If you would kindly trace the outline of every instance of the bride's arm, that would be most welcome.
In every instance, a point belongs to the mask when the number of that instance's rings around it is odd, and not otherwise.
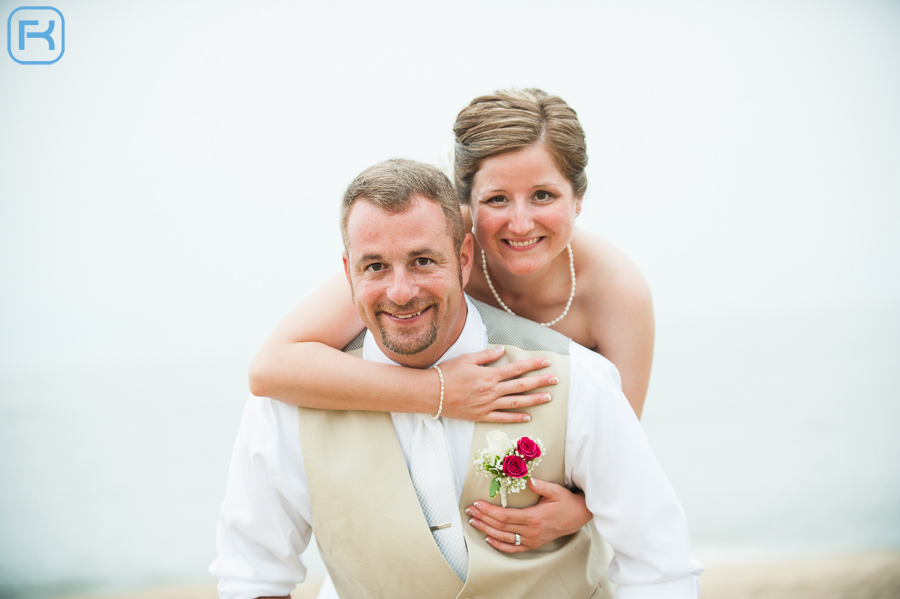
[[[330,409],[433,413],[437,411],[441,384],[436,372],[372,363],[339,351],[364,329],[353,304],[344,273],[335,276],[295,307],[275,328],[252,361],[249,372],[250,390],[254,395],[274,398],[295,405],[324,409]],[[500,357],[503,351],[494,349],[462,356],[441,365],[445,380],[444,415],[451,418],[502,422],[519,422],[527,419],[526,414],[496,411],[535,405],[550,400],[546,393],[528,394],[533,388],[550,385],[551,373],[508,380],[544,366],[541,358],[520,361],[498,368],[481,368]]]

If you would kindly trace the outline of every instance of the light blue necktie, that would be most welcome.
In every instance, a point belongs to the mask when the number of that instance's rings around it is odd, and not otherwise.
[[[419,414],[411,444],[410,463],[410,475],[427,522],[432,531],[435,541],[448,563],[462,580],[466,581],[468,566],[468,556],[456,497],[455,480],[451,467],[447,445],[442,424],[427,415]]]

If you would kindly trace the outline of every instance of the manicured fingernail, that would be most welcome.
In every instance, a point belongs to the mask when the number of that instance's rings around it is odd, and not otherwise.
[[[496,346],[495,351],[498,353],[502,354],[505,350],[505,346],[501,345],[497,347]]]
[[[541,365],[544,367],[548,367],[551,365],[551,361],[548,359],[546,360],[544,360]]]
[[[481,509],[479,504],[478,502],[474,502],[474,504],[473,504],[475,508],[480,510]]]
[[[469,519],[468,523],[473,526],[474,526],[475,520],[473,519]]]
[[[492,540],[489,538],[485,538],[485,542],[489,543],[487,544],[492,544]]]
[[[474,516],[474,512],[469,508],[468,507],[465,511],[465,513],[471,516]]]
[[[559,383],[559,381],[558,377],[554,377],[556,376],[552,377],[551,377],[548,382],[551,384],[555,384]]]
[[[547,402],[551,401],[552,397],[550,394],[544,394],[542,397],[543,402]]]
[[[532,418],[528,415],[525,415],[523,418],[523,422],[529,422],[531,419]]]

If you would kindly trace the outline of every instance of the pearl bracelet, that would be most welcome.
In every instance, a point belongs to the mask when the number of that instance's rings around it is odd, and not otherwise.
[[[440,402],[438,411],[436,415],[432,416],[433,420],[438,420],[441,415],[443,407],[444,393],[444,380],[442,372],[439,366],[436,365],[432,367],[438,372],[440,381]]]

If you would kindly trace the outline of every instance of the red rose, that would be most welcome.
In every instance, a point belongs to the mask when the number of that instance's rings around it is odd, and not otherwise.
[[[523,437],[518,440],[517,447],[518,452],[527,460],[531,460],[541,456],[541,451],[536,442],[527,437]]]
[[[502,471],[508,476],[514,478],[520,478],[528,474],[527,464],[524,459],[515,455],[505,457],[502,464]]]

